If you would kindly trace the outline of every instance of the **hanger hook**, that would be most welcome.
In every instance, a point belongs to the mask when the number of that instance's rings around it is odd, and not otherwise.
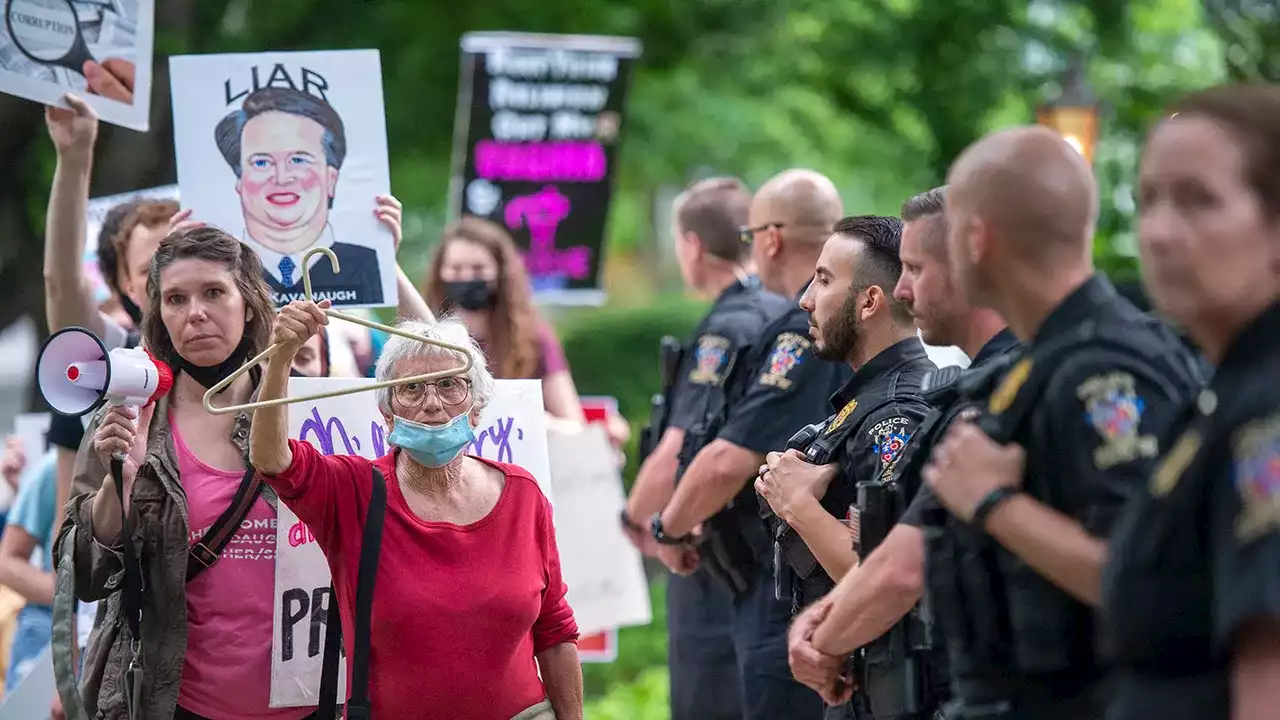
[[[310,258],[317,254],[322,254],[326,256],[330,262],[333,274],[336,276],[340,271],[340,265],[339,260],[335,253],[328,247],[315,247],[305,252],[302,258],[303,282],[305,299],[310,302],[314,302],[310,275],[311,269],[309,262]]]

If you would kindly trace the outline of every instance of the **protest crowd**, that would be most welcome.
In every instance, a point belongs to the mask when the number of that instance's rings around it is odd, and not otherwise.
[[[673,249],[687,291],[711,303],[694,332],[653,350],[664,380],[638,444],[639,470],[624,497],[619,474],[631,429],[615,410],[602,413],[594,459],[619,495],[594,541],[664,566],[672,720],[1267,720],[1280,708],[1280,103],[1280,87],[1226,84],[1185,95],[1149,131],[1138,168],[1140,287],[1118,288],[1092,264],[1100,192],[1089,162],[1056,131],[1038,126],[1004,128],[977,139],[951,163],[945,186],[921,188],[891,217],[848,206],[831,179],[809,168],[784,168],[754,189],[734,176],[693,181],[671,202]],[[536,302],[547,267],[571,277],[580,259],[554,248],[554,229],[584,201],[546,186],[497,208],[489,186],[468,184],[469,212],[444,227],[421,282],[398,266],[404,208],[389,191],[350,201],[334,188],[366,138],[304,82],[250,88],[215,117],[209,159],[234,173],[236,226],[211,221],[188,196],[129,198],[107,209],[95,238],[86,226],[99,114],[87,97],[133,92],[133,80],[96,65],[86,94],[68,94],[45,114],[57,161],[48,198],[44,267],[49,341],[33,374],[53,409],[104,370],[83,413],[52,412],[43,449],[8,437],[0,461],[0,500],[9,497],[0,549],[0,646],[8,696],[42,663],[51,663],[58,694],[35,717],[117,720],[275,719],[581,720],[585,713],[579,639],[600,628],[563,533],[556,482],[587,445],[588,415],[555,330]],[[488,418],[513,398],[532,406],[518,440],[547,444],[545,467],[496,449],[515,431]],[[339,229],[335,197],[357,204],[388,247],[354,242]],[[316,582],[288,585],[284,547],[315,553]],[[325,395],[354,388],[364,410],[324,420]],[[132,363],[148,372],[145,396],[113,395]],[[310,669],[282,680],[280,663],[295,657]],[[582,61],[577,76],[608,75],[607,64]],[[395,307],[394,325],[375,323],[371,307]],[[94,241],[99,286],[82,261]],[[948,365],[938,348],[958,348],[964,362]]]

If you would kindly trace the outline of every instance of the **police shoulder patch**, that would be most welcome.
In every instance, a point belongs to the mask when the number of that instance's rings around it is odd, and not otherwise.
[[[705,385],[717,385],[723,380],[723,372],[729,356],[730,341],[723,336],[712,334],[704,334],[699,337],[694,353],[694,367],[690,372],[688,378],[691,383]]]
[[[777,336],[773,349],[768,360],[768,367],[760,374],[759,383],[785,390],[790,388],[793,383],[788,377],[789,373],[802,362],[811,343],[808,339],[796,333],[786,332]]]
[[[887,480],[910,439],[911,433],[907,430],[911,420],[903,416],[895,416],[877,422],[868,432],[873,442],[873,450],[880,461],[881,475],[881,480]]]
[[[1029,358],[1025,358],[1020,361],[1006,374],[990,397],[987,409],[993,414],[1000,414],[1007,410],[1012,404],[1018,392],[1029,377],[1033,361]]]
[[[1241,497],[1241,509],[1236,521],[1235,536],[1240,544],[1248,544],[1266,535],[1280,531],[1280,413],[1245,425],[1234,434],[1232,452],[1232,472],[1235,486]]]
[[[1103,442],[1093,452],[1094,466],[1101,471],[1139,459],[1155,458],[1158,453],[1158,439],[1152,434],[1141,434],[1141,423],[1145,410],[1145,400],[1137,394],[1134,376],[1124,370],[1090,376],[1076,387],[1076,395],[1084,404],[1085,420],[1097,433]]]

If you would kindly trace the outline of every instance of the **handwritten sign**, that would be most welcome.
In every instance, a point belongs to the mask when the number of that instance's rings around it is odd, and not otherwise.
[[[592,423],[579,432],[567,433],[554,430],[548,433],[548,448],[552,463],[552,484],[557,500],[553,508],[563,576],[568,587],[568,599],[581,633],[585,635],[621,627],[648,624],[652,620],[650,600],[641,557],[621,532],[616,520],[625,503],[622,480],[613,448],[601,426]]]
[[[308,528],[281,502],[277,522],[276,600],[274,613],[271,708],[316,706],[322,669],[326,613],[331,597],[329,568],[325,557]],[[466,452],[492,460],[517,464],[529,470],[549,498],[551,489],[547,444],[547,432],[540,380],[498,380],[493,398],[482,414],[475,439]],[[289,437],[307,441],[326,455],[345,454],[375,459],[387,453],[386,428],[373,392],[289,405]],[[299,396],[372,384],[374,380],[353,378],[290,378],[289,395]],[[346,663],[339,670],[339,697],[345,697]]]
[[[453,179],[452,213],[478,216],[505,225],[521,248],[532,285],[540,300],[568,304],[597,304],[605,301],[601,283],[603,238],[629,77],[642,48],[635,38],[539,35],[503,32],[466,34],[462,39],[462,78],[454,166],[462,171]]]

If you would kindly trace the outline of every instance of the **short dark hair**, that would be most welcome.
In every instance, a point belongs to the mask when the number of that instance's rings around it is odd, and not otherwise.
[[[947,186],[941,186],[916,195],[908,199],[902,206],[900,213],[904,223],[923,221],[928,223],[922,236],[924,248],[930,255],[946,261],[947,258],[942,241],[946,236],[948,228],[946,216],[946,202]]]
[[[160,275],[173,262],[184,259],[201,259],[222,264],[230,271],[251,315],[245,326],[243,338],[248,340],[248,357],[254,357],[268,346],[275,314],[269,290],[263,278],[263,266],[256,253],[234,237],[216,227],[201,226],[169,234],[161,241],[152,262],[147,285],[148,297],[143,319],[143,337],[156,358],[172,366],[176,363],[178,354],[162,318]]]
[[[268,112],[281,112],[306,118],[315,122],[323,128],[322,145],[327,165],[340,170],[344,161],[347,150],[344,125],[340,115],[323,99],[302,91],[291,88],[267,87],[249,94],[243,102],[242,109],[231,112],[216,125],[213,138],[225,160],[239,178],[242,172],[242,155],[241,140],[244,127],[251,119]]]
[[[1246,178],[1271,220],[1280,219],[1280,119],[1280,87],[1269,84],[1235,84],[1218,86],[1187,95],[1172,106],[1175,113],[1207,117],[1223,125],[1239,142],[1247,164]]]
[[[911,325],[912,319],[909,308],[892,296],[902,273],[902,265],[899,257],[903,224],[899,218],[882,216],[861,215],[843,218],[835,224],[832,235],[852,238],[862,243],[863,251],[852,283],[855,290],[859,291],[878,285],[883,292],[895,323],[902,325]]]
[[[120,290],[115,282],[116,274],[122,269],[121,262],[127,262],[127,255],[133,232],[137,227],[150,228],[167,226],[172,217],[181,209],[175,200],[166,199],[137,200],[116,224],[114,232],[109,241],[113,251],[111,267],[115,268],[111,276],[112,289],[119,294]]]
[[[696,233],[706,251],[717,257],[734,262],[740,262],[750,254],[750,246],[741,241],[740,230],[747,222],[750,204],[752,199],[751,193],[740,179],[731,177],[718,177],[701,180],[688,186],[677,201],[676,224],[680,231]]]

